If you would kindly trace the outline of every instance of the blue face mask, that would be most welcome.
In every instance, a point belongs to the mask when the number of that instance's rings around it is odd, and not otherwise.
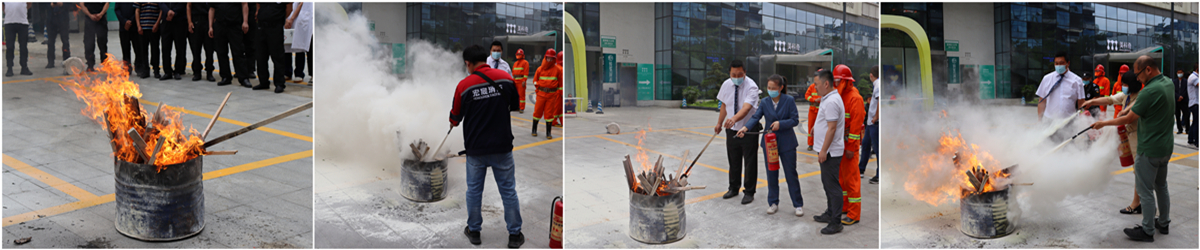
[[[740,86],[744,80],[744,78],[731,78],[732,82],[736,85],[734,86]]]
[[[1066,65],[1055,65],[1055,69],[1056,73],[1060,74],[1064,74],[1066,71]]]
[[[1122,92],[1128,93],[1128,88],[1127,86],[1123,86],[1122,88]]]
[[[500,59],[502,55],[502,52],[492,52],[492,55],[491,56],[496,59]]]
[[[780,95],[780,91],[772,90],[768,90],[768,93],[771,98],[775,98],[779,96]]]

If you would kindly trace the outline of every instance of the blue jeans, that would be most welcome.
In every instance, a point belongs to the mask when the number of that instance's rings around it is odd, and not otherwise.
[[[515,167],[512,152],[477,156],[466,156],[467,189],[466,194],[466,200],[468,212],[468,229],[472,231],[480,231],[482,222],[481,209],[481,200],[487,173],[487,167],[492,167],[493,175],[503,202],[505,220],[509,234],[517,234],[521,232],[522,218],[520,214],[518,196],[515,187]]]
[[[864,173],[868,162],[872,154],[878,154],[879,137],[878,136],[878,124],[874,124],[865,127],[865,135],[862,140],[862,148],[860,152],[860,157],[859,166],[860,174]],[[875,176],[879,175],[878,161],[877,163],[877,170]]]
[[[781,150],[779,153],[780,168],[785,174],[788,190],[793,206],[797,208],[803,207],[803,199],[802,199],[798,173],[796,168],[797,160],[797,155],[795,149],[789,150]],[[779,170],[772,171],[767,168],[768,196],[768,206],[779,204]],[[767,159],[766,154],[764,149],[764,159]]]

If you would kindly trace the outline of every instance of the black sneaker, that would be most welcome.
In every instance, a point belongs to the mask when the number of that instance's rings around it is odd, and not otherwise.
[[[869,184],[877,184],[879,181],[878,176],[876,176],[874,177],[869,180]]]
[[[730,190],[722,196],[724,198],[722,199],[727,199],[732,198],[737,196],[738,192],[735,190]]]
[[[752,194],[746,194],[745,196],[744,194],[742,201],[741,199],[741,204],[745,205],[746,204],[752,203],[754,199]]]
[[[1159,233],[1165,235],[1169,234],[1169,221],[1168,224],[1159,224],[1156,219],[1155,223],[1155,227]]]
[[[468,238],[471,244],[476,245],[480,245],[481,243],[480,232],[476,231],[470,231],[468,226],[464,228],[464,233]]]
[[[190,80],[194,81],[198,81],[202,79],[202,78],[201,74],[197,73],[195,74],[193,74],[193,78]]]
[[[22,75],[33,75],[33,73],[27,68],[22,68],[22,69],[20,73]]]
[[[11,68],[6,71],[5,76],[12,76],[14,75],[12,70]]]
[[[525,242],[525,238],[523,234],[519,232],[518,234],[511,234],[509,235],[508,248],[520,248]]]
[[[842,224],[838,223],[829,223],[826,228],[821,229],[820,233],[826,235],[830,235],[835,234],[841,232],[843,228]]]
[[[48,64],[47,64],[45,68],[49,69],[54,68],[55,68],[55,66],[52,62]]]
[[[842,219],[841,222],[844,225],[853,225],[858,223],[859,221],[860,220],[855,220],[847,217]]]
[[[1154,242],[1153,235],[1148,234],[1144,231],[1142,226],[1139,225],[1133,228],[1128,228],[1124,229],[1124,233],[1132,240],[1136,241],[1149,242]]]

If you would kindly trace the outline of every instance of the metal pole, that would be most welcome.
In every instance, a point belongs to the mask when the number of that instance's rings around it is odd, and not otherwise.
[[[1164,56],[1170,56],[1170,67],[1163,67],[1168,69],[1170,73],[1175,73],[1175,63],[1174,48],[1177,43],[1177,40],[1175,32],[1175,11],[1174,7],[1175,3],[1171,2],[1171,8],[1170,33],[1170,45],[1171,49],[1165,50],[1170,53],[1164,53]]]
[[[846,41],[847,43],[846,31],[847,21],[848,23],[846,12],[847,7],[847,3],[843,2],[843,6],[842,13],[843,15],[841,28],[841,34],[842,46],[840,55],[842,59],[842,63],[845,64],[845,60],[847,48]]]

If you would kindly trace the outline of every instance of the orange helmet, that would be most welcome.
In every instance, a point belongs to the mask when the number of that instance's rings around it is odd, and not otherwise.
[[[845,81],[849,81],[853,82],[854,78],[850,68],[843,64],[838,64],[834,69],[832,73],[836,80]]]
[[[556,56],[556,64],[561,66],[562,64],[563,66],[564,55],[563,57],[563,52],[558,52]]]
[[[1098,64],[1095,69],[1096,75],[1098,77],[1103,76],[1105,72],[1105,69],[1103,65]]]
[[[545,57],[549,58],[553,58],[556,57],[557,53],[554,49],[548,49],[546,52]]]
[[[1124,65],[1123,63],[1119,69],[1119,73],[1125,73],[1129,71],[1129,69],[1128,65]]]
[[[523,49],[518,49],[516,53],[516,57],[519,59],[523,59],[524,55],[524,53]]]

